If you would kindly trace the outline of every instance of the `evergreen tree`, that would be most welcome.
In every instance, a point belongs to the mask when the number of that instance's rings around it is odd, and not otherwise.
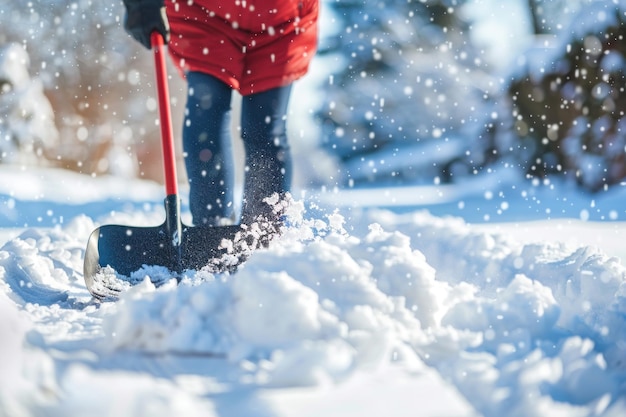
[[[511,98],[514,131],[518,137],[517,144],[510,148],[524,170],[530,175],[540,177],[553,174],[563,174],[572,177],[586,189],[596,191],[626,179],[626,159],[623,154],[626,147],[626,95],[624,89],[626,82],[626,47],[623,40],[626,35],[626,2],[618,3],[612,0],[598,0],[584,7],[573,17],[572,22],[557,33],[552,47],[530,49],[523,64],[511,77],[508,92]],[[508,136],[508,132],[499,132],[498,136]]]
[[[433,149],[441,149],[451,142],[459,131],[478,119],[476,109],[481,107],[490,80],[481,69],[484,64],[468,40],[469,25],[459,13],[463,0],[397,0],[391,1],[371,0],[329,1],[335,27],[342,28],[323,42],[320,54],[335,69],[323,87],[326,101],[318,116],[323,126],[324,146],[340,159],[343,185],[368,181],[385,181],[398,182],[428,175],[441,175],[450,159],[471,146],[468,142],[455,147],[452,155],[424,155],[416,147],[428,142],[438,145]],[[434,157],[437,167],[431,172],[423,172],[423,160]],[[401,158],[405,161],[399,164],[392,160]]]
[[[135,158],[135,154],[152,151],[158,173],[160,161],[157,149],[159,135],[157,125],[151,130],[146,130],[148,116],[156,118],[156,105],[147,105],[154,96],[153,71],[150,66],[151,55],[132,42],[121,26],[124,8],[121,1],[101,2],[94,0],[33,0],[28,2],[18,1],[5,2],[0,9],[0,45],[13,43],[21,45],[30,58],[32,75],[41,80],[46,94],[55,112],[55,123],[60,135],[58,146],[49,156],[55,165],[90,174],[118,171]],[[120,159],[109,158],[110,152],[127,155]],[[125,172],[132,175],[137,172]]]

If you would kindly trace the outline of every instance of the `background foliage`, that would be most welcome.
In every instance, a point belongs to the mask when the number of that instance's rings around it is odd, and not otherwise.
[[[317,61],[326,73],[315,87],[322,100],[312,100],[318,147],[333,161],[334,167],[321,182],[336,186],[391,185],[456,180],[502,167],[519,169],[520,175],[566,175],[590,191],[622,181],[626,175],[624,163],[624,75],[625,71],[624,30],[626,7],[625,0],[525,0],[526,16],[519,24],[526,22],[536,41],[510,64],[494,66],[474,37],[475,15],[467,11],[486,0],[324,0],[324,24]],[[130,39],[121,26],[123,7],[122,2],[104,3],[91,0],[34,0],[27,2],[10,2],[0,7],[0,58],[17,45],[27,52],[27,68],[33,86],[39,85],[45,97],[39,114],[45,114],[45,98],[53,110],[53,126],[38,129],[39,139],[25,126],[31,123],[33,110],[19,107],[18,90],[6,76],[0,94],[0,133],[5,144],[2,163],[47,163],[91,174],[110,173],[160,179],[160,159],[151,55]],[[171,80],[174,122],[178,127],[182,113],[183,82],[174,74]],[[28,158],[8,158],[11,153],[28,154]]]

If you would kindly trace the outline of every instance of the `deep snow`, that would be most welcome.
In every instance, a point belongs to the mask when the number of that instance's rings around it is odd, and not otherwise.
[[[626,193],[620,188],[592,197],[558,184],[519,183],[496,174],[461,185],[361,191],[299,192],[290,208],[290,228],[269,249],[257,251],[235,275],[214,276],[204,271],[190,271],[180,286],[166,284],[156,290],[147,280],[126,293],[119,302],[95,302],[88,294],[82,279],[82,257],[87,236],[98,223],[159,224],[162,220],[162,188],[154,183],[108,177],[96,178],[60,171],[0,167],[0,278],[0,341],[0,414],[10,416],[175,416],[405,416],[623,416],[626,410],[626,284],[621,243],[624,226]],[[159,275],[162,271],[146,268],[143,273]]]

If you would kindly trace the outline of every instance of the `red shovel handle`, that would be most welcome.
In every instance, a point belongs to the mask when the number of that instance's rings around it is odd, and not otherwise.
[[[154,57],[156,72],[156,79],[160,121],[165,183],[166,192],[168,196],[178,194],[177,185],[175,154],[172,125],[167,76],[164,41],[162,35],[156,31],[151,34],[151,44],[154,51]]]

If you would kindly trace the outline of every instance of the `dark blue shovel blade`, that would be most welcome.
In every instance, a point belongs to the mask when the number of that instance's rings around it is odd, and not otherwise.
[[[243,253],[241,243],[246,235],[241,226],[237,225],[208,227],[193,227],[182,225],[182,234],[180,256],[180,267],[181,271],[193,269],[196,270],[210,265],[212,272],[220,272],[231,271],[247,258],[247,254]],[[230,255],[227,261],[223,259],[226,254]],[[232,261],[236,262],[231,265]]]
[[[215,273],[236,268],[237,263],[245,260],[244,256],[230,256],[228,262],[218,262],[228,251],[228,245],[222,245],[224,240],[234,241],[238,240],[242,229],[237,225],[201,228],[182,226],[182,238],[174,242],[165,224],[153,227],[139,227],[119,225],[104,225],[94,230],[89,238],[85,254],[84,267],[84,277],[86,285],[91,294],[97,298],[117,298],[123,287],[115,283],[121,280],[133,285],[130,275],[146,266],[156,265],[165,267],[172,271],[173,278],[186,269],[198,269],[211,264]]]

